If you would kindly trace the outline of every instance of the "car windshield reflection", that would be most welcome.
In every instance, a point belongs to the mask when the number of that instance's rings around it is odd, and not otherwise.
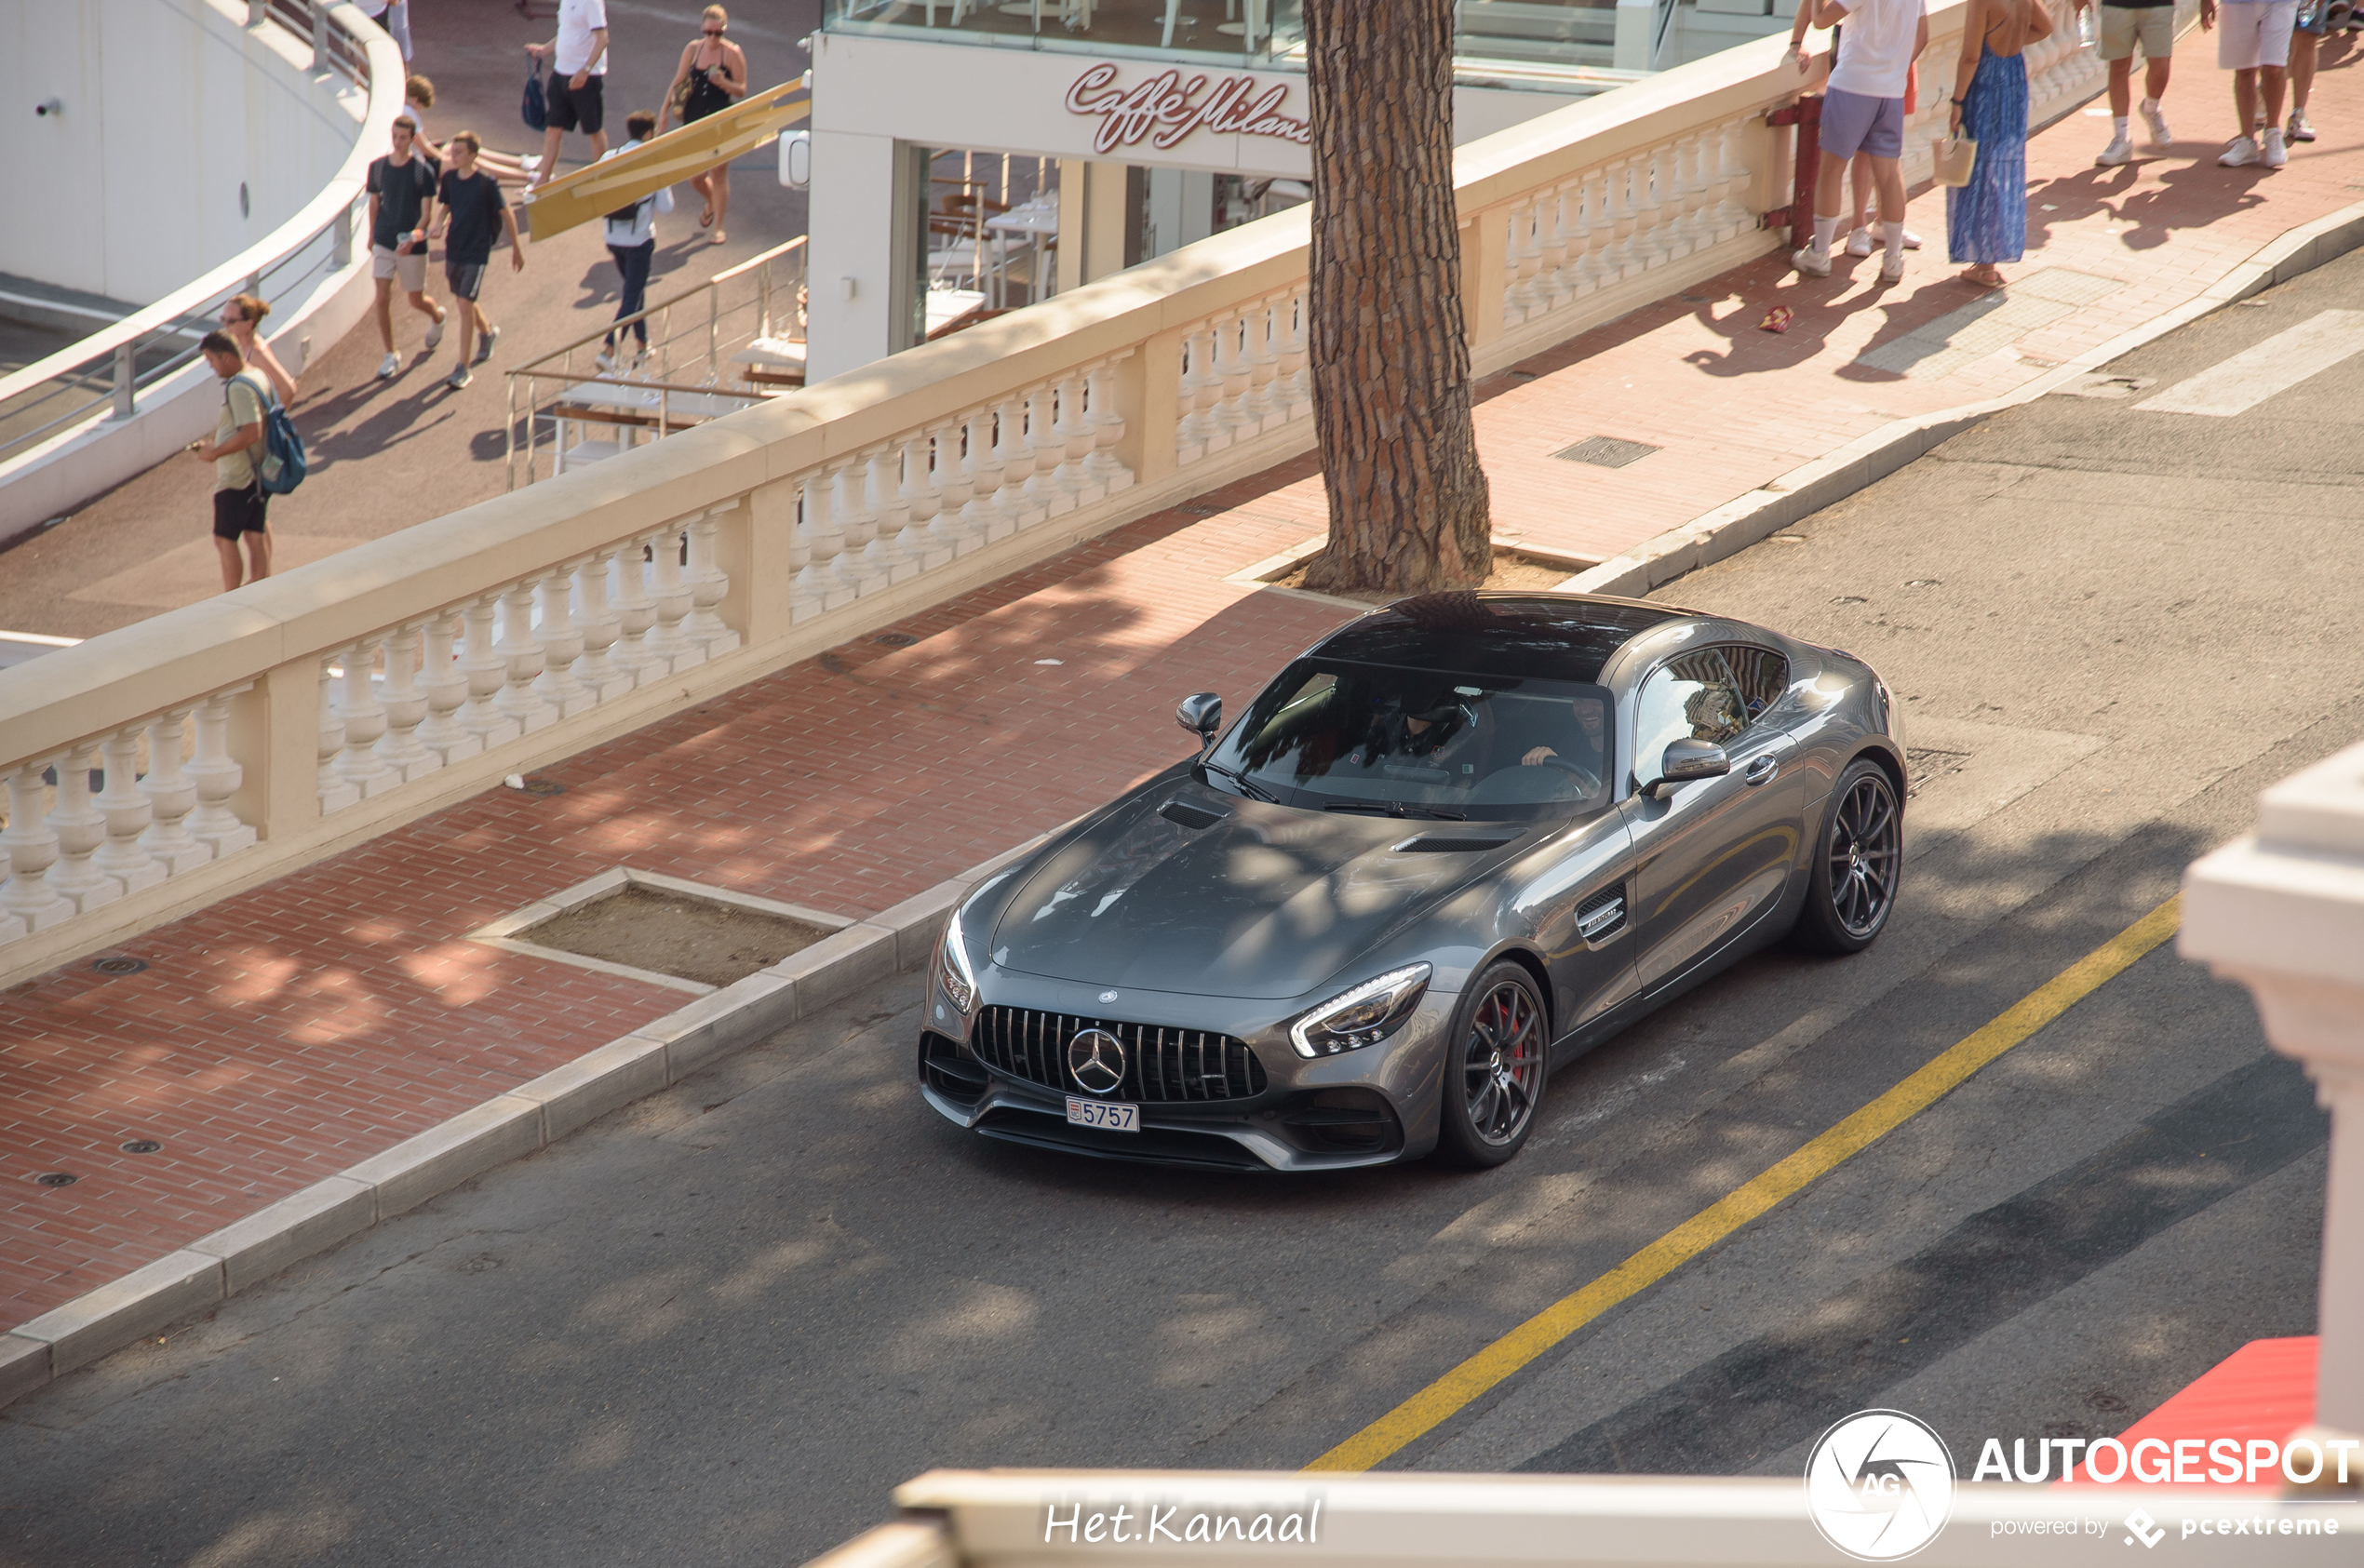
[[[1578,815],[1605,808],[1611,700],[1606,689],[1596,684],[1413,669],[1313,657],[1294,662],[1262,694],[1205,763],[1217,786],[1310,809],[1379,810],[1415,815],[1502,820]]]

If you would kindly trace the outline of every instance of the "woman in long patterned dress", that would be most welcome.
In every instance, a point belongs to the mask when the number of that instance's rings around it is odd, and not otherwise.
[[[2028,81],[2021,52],[2027,43],[2049,35],[2055,23],[2042,0],[1970,0],[1964,20],[1964,39],[1952,98],[1951,133],[1969,136],[1978,145],[1969,184],[1947,190],[1948,241],[1952,261],[1971,263],[1959,277],[1979,288],[1997,288],[2005,282],[1996,263],[2021,261],[2026,235],[2026,142],[2029,126]]]

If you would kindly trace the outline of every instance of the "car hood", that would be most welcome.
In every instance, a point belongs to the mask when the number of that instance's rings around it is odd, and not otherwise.
[[[987,954],[996,966],[1026,973],[1113,986],[1241,998],[1289,998],[1320,985],[1399,924],[1501,862],[1526,824],[1471,824],[1311,811],[1242,799],[1195,785],[1165,784],[1122,805],[1048,854],[1013,889],[995,925]],[[1409,839],[1457,834],[1501,840],[1503,848],[1473,852],[1407,852],[1392,848]],[[1196,828],[1160,813],[1175,801],[1220,819]]]

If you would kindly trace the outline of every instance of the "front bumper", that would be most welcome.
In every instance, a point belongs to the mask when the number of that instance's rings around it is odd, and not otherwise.
[[[981,1004],[1025,1008],[1088,1021],[1121,1013],[1124,1021],[1229,1034],[1247,1043],[1263,1067],[1266,1086],[1255,1094],[1220,1100],[1139,1102],[1141,1132],[1129,1133],[1076,1126],[1066,1120],[1066,1097],[1093,1098],[1072,1083],[1054,1087],[1001,1070],[968,1049],[974,1025],[936,990],[919,1045],[917,1067],[923,1096],[941,1115],[979,1134],[1105,1158],[1250,1171],[1336,1170],[1385,1164],[1427,1154],[1434,1146],[1443,1046],[1457,996],[1432,992],[1387,1040],[1360,1051],[1309,1061],[1296,1054],[1282,1025],[1304,1010],[1300,1003],[1128,992],[1118,1006],[1101,1002],[1095,987],[1001,972],[980,976]]]

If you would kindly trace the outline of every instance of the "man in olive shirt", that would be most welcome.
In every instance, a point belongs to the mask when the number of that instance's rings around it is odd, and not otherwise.
[[[511,251],[513,271],[522,271],[523,256],[514,212],[507,205],[497,179],[478,167],[481,141],[473,130],[461,130],[449,142],[453,166],[442,175],[437,194],[441,209],[437,227],[437,237],[445,237],[445,278],[455,299],[460,302],[458,365],[446,381],[454,390],[464,389],[472,380],[471,365],[490,359],[500,328],[488,322],[477,302],[495,239],[504,235]],[[471,338],[480,335],[481,342],[471,358]]]
[[[218,330],[203,337],[200,352],[223,384],[223,402],[214,439],[193,441],[188,449],[200,460],[214,463],[213,530],[225,592],[271,574],[271,543],[266,516],[267,499],[255,461],[261,457],[268,390],[247,367],[235,340]],[[242,542],[247,552],[245,563],[239,554]]]

